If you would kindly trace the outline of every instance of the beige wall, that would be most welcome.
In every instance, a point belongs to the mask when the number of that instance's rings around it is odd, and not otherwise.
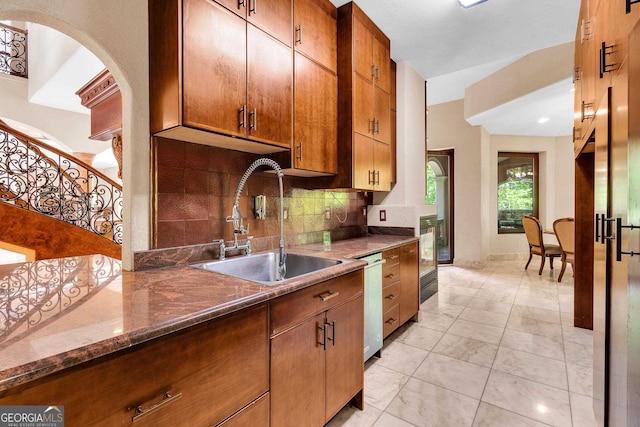
[[[78,41],[98,57],[115,77],[122,94],[123,104],[123,140],[124,234],[122,252],[124,269],[132,268],[132,251],[149,249],[150,224],[149,127],[147,1],[141,0],[1,0],[0,5],[0,20],[12,20],[38,23],[55,29]]]
[[[505,151],[540,152],[540,218],[543,225],[551,227],[553,220],[563,216],[573,216],[574,180],[573,147],[570,136],[556,138],[523,136],[489,135],[482,127],[469,125],[464,119],[464,100],[429,106],[428,127],[428,150],[454,148],[455,174],[454,178],[455,192],[455,263],[459,265],[482,265],[489,258],[521,257],[529,251],[524,235],[497,235],[497,152]]]

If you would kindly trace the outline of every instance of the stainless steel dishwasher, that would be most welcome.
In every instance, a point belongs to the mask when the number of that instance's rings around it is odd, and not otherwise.
[[[382,347],[383,342],[382,303],[382,265],[385,261],[381,253],[377,253],[360,259],[369,263],[365,268],[364,277],[364,302],[365,306],[364,315],[364,360],[367,361],[370,357],[379,352]]]

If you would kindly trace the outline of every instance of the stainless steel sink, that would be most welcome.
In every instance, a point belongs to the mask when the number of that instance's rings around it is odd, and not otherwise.
[[[217,261],[213,261],[195,264],[190,265],[194,267],[231,276],[272,285],[280,283],[278,276],[279,254],[276,252],[266,252]],[[285,263],[286,267],[286,273],[283,280],[289,279],[341,264],[341,260],[312,256],[296,254],[287,254]]]

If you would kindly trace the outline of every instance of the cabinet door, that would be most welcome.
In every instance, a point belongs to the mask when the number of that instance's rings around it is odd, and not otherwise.
[[[373,147],[374,141],[367,137],[354,132],[353,151],[353,169],[352,174],[353,184],[352,182],[353,188],[362,189],[373,189],[373,184],[375,177],[373,154]]]
[[[294,144],[292,152],[294,168],[299,169],[330,173],[337,173],[337,76],[297,52],[295,52],[295,93]]]
[[[390,93],[391,83],[390,74],[390,51],[388,46],[380,41],[376,38],[373,38],[373,61],[375,65],[375,77],[374,81],[375,85],[384,91],[388,94]]]
[[[353,23],[352,30],[353,45],[354,71],[371,83],[373,83],[373,38],[370,32],[365,25],[356,18],[351,17]]]
[[[186,0],[184,4],[183,51],[183,124],[195,128],[216,131],[238,136],[245,136],[245,130],[240,126],[241,120],[240,110],[246,102],[246,21],[216,3],[205,0]]]
[[[291,47],[292,34],[291,30],[292,26],[292,5],[291,0],[245,0],[247,3],[247,21],[271,35],[287,45]]]
[[[327,327],[326,375],[326,423],[330,420],[337,412],[363,388],[364,350],[364,297],[362,295],[328,311],[326,315]]]
[[[376,122],[373,135],[375,140],[389,144],[391,139],[390,108],[390,99],[389,95],[376,86],[373,88],[374,100],[374,117]]]
[[[405,245],[400,248],[400,276],[401,280],[400,303],[400,323],[403,324],[417,313],[419,309],[419,276],[418,245],[417,242]]]
[[[247,125],[250,138],[256,140],[290,148],[292,135],[292,77],[293,73],[291,49],[287,47],[252,25],[247,25],[247,76],[248,100]]]
[[[355,132],[371,137],[373,136],[374,124],[374,94],[373,87],[370,82],[367,81],[357,74],[353,74],[353,128]]]
[[[324,10],[319,4],[312,0],[295,0],[294,5],[294,42],[296,51],[301,52],[326,67],[331,71],[336,72],[337,66],[337,28],[336,19]]]
[[[374,189],[380,191],[390,191],[391,175],[391,157],[390,146],[380,142],[374,141],[373,144],[374,172],[374,178],[375,184]],[[401,271],[400,277],[402,277],[402,273]]]
[[[271,378],[270,382],[271,412],[271,425],[280,427],[319,426],[325,424],[325,371],[324,328],[325,318],[323,312],[276,336],[271,339]]]

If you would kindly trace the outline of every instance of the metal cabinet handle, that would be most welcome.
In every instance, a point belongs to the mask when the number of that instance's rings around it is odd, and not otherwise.
[[[398,255],[391,255],[387,256],[388,259],[391,260],[398,258]]]
[[[257,0],[249,0],[249,5],[253,4],[253,7],[250,7],[249,12],[255,14],[257,14]]]
[[[385,278],[392,279],[396,277],[396,275],[392,273],[387,275],[386,274]]]
[[[372,170],[368,170],[368,184],[373,184],[375,183],[374,178],[374,172],[376,172]]]
[[[632,224],[628,225],[622,225],[621,218],[616,218],[616,261],[620,262],[623,254],[632,256],[636,255],[640,255],[640,252],[628,251],[622,251],[622,241],[621,234],[622,228],[627,228],[631,230],[636,229],[640,229],[640,226],[636,226]]]
[[[240,9],[242,7],[246,7],[246,5],[245,0],[238,0],[238,9]]]
[[[298,155],[297,153],[296,158],[298,161],[302,161],[302,142],[300,142],[297,146],[296,148],[298,149]]]
[[[374,184],[376,185],[380,185],[380,171],[378,170],[375,171],[375,176],[376,176]]]
[[[302,44],[302,28],[300,23],[296,28],[296,31],[297,35],[295,43],[300,44]]]
[[[397,298],[396,295],[392,294],[389,295],[385,298],[388,299],[392,301],[396,299]]]
[[[339,292],[335,292],[327,291],[329,292],[319,295],[319,297],[323,302],[331,299],[338,296],[339,294]]]
[[[599,228],[600,214],[596,213],[595,218],[595,242],[598,242],[599,238]]]
[[[334,345],[335,347],[335,321],[333,321],[330,323],[327,322],[324,324],[325,330],[330,326],[332,331],[331,336],[331,338],[325,331],[326,340],[331,341],[333,347]]]
[[[376,66],[374,62],[371,67],[371,72],[372,80],[375,80],[376,76]]]
[[[614,238],[615,237],[609,235],[608,237],[606,234],[606,225],[608,222],[612,222],[616,220],[613,218],[607,218],[605,214],[602,214],[601,219],[601,231],[600,235],[601,243],[605,244],[605,240],[613,240]]]
[[[249,114],[249,119],[250,117],[249,124],[249,129],[254,131],[257,130],[257,109],[255,108],[253,108]]]
[[[170,403],[181,398],[183,393],[179,393],[172,395],[168,392],[164,393],[162,401],[146,409],[141,406],[137,406],[135,410],[136,411],[136,415],[132,417],[132,422],[137,422],[142,418],[160,409]]]
[[[239,114],[239,127],[241,128],[245,128],[246,126],[246,105],[242,105],[238,112]]]
[[[391,318],[389,319],[385,322],[389,324],[390,325],[394,325],[392,324],[396,323],[397,319]]]
[[[318,330],[322,331],[322,341],[319,341],[318,344],[322,346],[325,351],[326,351],[326,340],[327,336],[326,333],[326,328],[324,323],[322,326],[318,325],[317,328]]]

